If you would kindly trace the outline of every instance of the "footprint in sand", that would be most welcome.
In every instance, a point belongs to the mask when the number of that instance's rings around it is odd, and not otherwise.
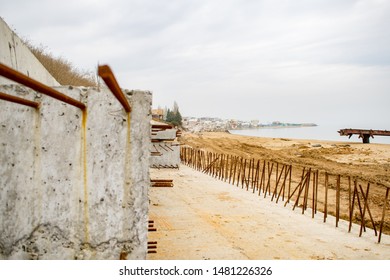
[[[345,246],[345,247],[354,251],[358,251],[358,249],[348,246]]]

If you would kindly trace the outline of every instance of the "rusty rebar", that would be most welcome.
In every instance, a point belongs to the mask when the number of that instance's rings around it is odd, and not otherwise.
[[[337,176],[336,187],[336,227],[338,227],[338,223],[340,218],[340,191],[341,175],[339,175]]]
[[[354,207],[355,201],[355,197],[357,189],[357,181],[355,178],[354,182],[354,186],[352,198],[351,207],[349,215],[349,227],[348,232],[350,232],[352,227],[353,217]]]
[[[14,81],[24,85],[34,90],[71,105],[79,108],[83,111],[86,107],[85,104],[72,98],[67,96],[60,92],[55,90],[50,87],[23,74],[1,63],[0,64],[0,75]]]
[[[369,181],[367,187],[366,195],[365,195],[361,186],[360,184],[359,187],[360,187],[362,194],[363,198],[365,202],[365,208],[367,209],[370,219],[371,222],[375,233],[375,236],[377,236],[377,232],[374,220],[371,213],[368,202],[368,194],[370,185]]]
[[[276,203],[278,203],[278,201],[283,190],[283,196],[282,200],[284,201],[284,197],[286,182],[287,176],[290,171],[288,169],[289,167],[287,166],[282,167],[285,168],[284,179],[281,187],[278,194],[277,198]]]
[[[253,185],[253,192],[254,194],[257,189],[258,191],[258,184],[259,176],[260,160],[257,160],[256,168],[255,177],[255,181]]]
[[[121,104],[127,113],[131,112],[131,108],[121,89],[120,88],[118,83],[111,69],[108,65],[102,65],[98,67],[98,74],[104,81],[113,94]]]
[[[299,188],[295,202],[292,210],[295,210],[295,206],[296,208],[299,204],[300,197],[302,193],[306,186],[308,178],[310,178],[310,175],[311,169],[309,169],[304,176],[301,181],[297,186],[291,195],[292,196],[294,195],[295,191]],[[304,201],[302,204],[302,208],[304,209]],[[286,205],[288,201],[287,201],[285,205]]]
[[[38,109],[40,105],[40,103],[32,101],[18,97],[14,96],[1,92],[0,93],[0,99],[11,102],[31,107]]]
[[[265,187],[264,195],[264,199],[267,195],[267,191],[269,192],[269,196],[271,194],[270,187],[271,181],[271,177],[274,164],[274,162],[272,162],[271,168],[270,166],[270,162],[267,162],[268,179],[267,184]]]
[[[378,243],[380,243],[381,239],[382,232],[384,221],[386,210],[386,209],[388,202],[387,202],[389,194],[390,188],[388,187],[387,186],[385,198],[384,199],[382,215],[381,219],[379,232]]]
[[[324,223],[326,222],[327,216],[327,210],[328,194],[328,174],[329,173],[325,172],[325,190],[324,207]]]
[[[286,167],[287,166],[283,165],[281,170],[280,171],[279,175],[276,177],[276,181],[275,186],[272,197],[271,196],[271,201],[273,201],[273,198],[277,197],[277,195],[279,195],[283,188],[283,184],[280,188],[280,190],[278,194],[277,188],[282,176],[284,171]],[[277,166],[277,175],[278,173],[278,164]]]
[[[264,192],[265,184],[265,170],[266,162],[264,159],[263,163],[262,174],[260,181],[258,192],[259,197],[261,193],[262,188]]]

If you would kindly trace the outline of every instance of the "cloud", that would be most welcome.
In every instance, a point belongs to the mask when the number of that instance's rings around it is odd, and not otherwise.
[[[384,104],[389,104],[390,44],[390,2],[385,0],[294,0],[227,0],[213,1],[201,0],[143,1],[139,0],[97,1],[10,1],[0,0],[4,19],[22,34],[48,46],[56,54],[63,55],[81,68],[94,69],[97,62],[110,64],[114,70],[122,87],[153,90],[155,106],[169,106],[176,99],[185,115],[214,115],[224,117],[275,119],[299,119],[307,121],[348,118],[352,120],[361,118],[361,112],[366,112],[365,117],[373,121],[383,120],[388,114]]]

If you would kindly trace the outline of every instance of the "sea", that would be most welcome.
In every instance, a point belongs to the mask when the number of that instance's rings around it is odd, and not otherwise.
[[[325,125],[321,125],[306,127],[266,127],[246,129],[234,130],[229,130],[230,133],[238,135],[252,136],[256,137],[279,138],[297,139],[314,140],[324,140],[337,141],[357,143],[362,143],[362,139],[357,137],[359,135],[354,135],[350,138],[347,136],[340,136],[337,130],[349,128],[360,129],[373,129],[390,130],[390,127],[384,128],[379,128],[351,127],[347,127],[336,125],[327,124]],[[370,138],[370,143],[386,144],[390,144],[390,136],[374,136],[374,138]]]

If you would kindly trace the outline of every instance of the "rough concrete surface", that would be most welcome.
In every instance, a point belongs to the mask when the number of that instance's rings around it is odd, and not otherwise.
[[[150,166],[159,168],[162,167],[167,167],[171,168],[173,167],[175,168],[179,166],[180,162],[180,146],[179,142],[166,142],[162,141],[164,142],[153,142],[152,145],[152,152],[156,152],[158,154],[150,157]]]
[[[344,221],[339,221],[339,228],[335,227],[335,217],[328,216],[327,222],[323,223],[322,214],[317,214],[313,220],[308,210],[304,216],[299,210],[292,211],[291,204],[283,208],[283,203],[276,203],[245,190],[211,177],[181,164],[179,170],[155,169],[151,170],[151,178],[174,179],[174,188],[150,188],[150,219],[154,220],[157,231],[149,233],[149,240],[158,242],[157,253],[148,255],[148,259],[159,259],[200,260],[205,259],[222,260],[291,259],[295,260],[302,259],[309,260],[313,259],[386,260],[390,259],[390,235],[382,235],[381,243],[377,244],[377,238],[370,228],[359,238],[359,225],[353,224],[351,233],[348,233],[348,223]]]
[[[81,110],[54,99],[16,85],[1,87],[1,91],[17,96],[39,101],[42,105],[39,111],[20,105],[0,100],[0,259],[119,259],[120,257],[130,259],[142,259],[146,258],[149,173],[151,92],[129,91],[125,94],[132,106],[131,117],[126,113],[108,89],[104,88],[99,91],[89,88],[57,87],[57,90],[87,104],[87,110],[84,115]]]
[[[167,129],[159,131],[154,133],[156,135],[152,135],[152,139],[167,140],[172,140],[176,138],[177,129],[173,128],[169,128],[171,129]],[[159,122],[155,122],[153,123],[157,123]]]
[[[152,155],[150,159],[150,166],[154,168],[172,168],[172,167],[176,168],[180,163],[180,143],[176,140],[177,129],[166,123],[154,120],[151,121],[152,127],[152,133],[151,137],[152,141]],[[157,125],[159,127],[154,129]]]

